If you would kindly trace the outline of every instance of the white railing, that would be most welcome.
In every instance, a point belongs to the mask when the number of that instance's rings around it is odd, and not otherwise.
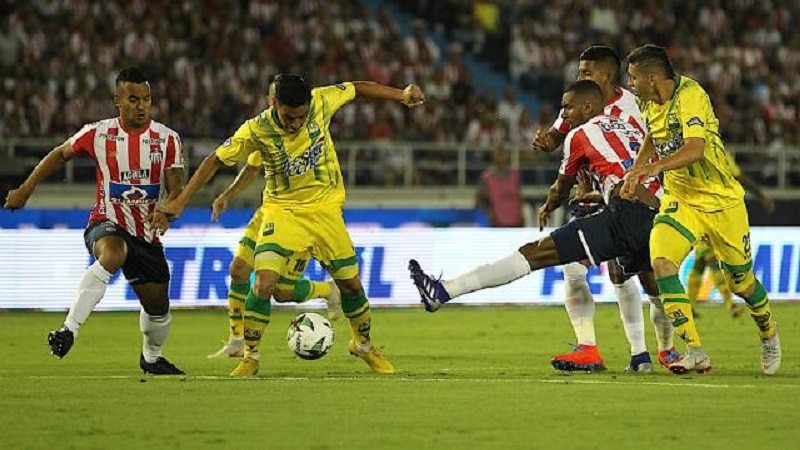
[[[335,143],[348,188],[401,188],[430,187],[465,188],[474,186],[482,169],[489,165],[491,148],[476,146],[458,142],[442,143],[416,142],[354,142],[343,141]],[[800,198],[800,190],[791,188],[800,181],[800,147],[788,146],[768,148],[745,145],[729,145],[728,149],[736,154],[740,160],[747,159],[750,163],[742,164],[742,170],[752,176],[766,174],[775,181],[766,187],[779,198]],[[0,173],[28,170],[51,149],[64,140],[54,138],[2,138],[0,142]],[[525,185],[539,190],[551,183],[559,164],[558,155],[537,154],[524,145],[508,145],[512,163],[520,167]],[[64,173],[64,180],[69,184],[92,183],[95,168],[90,160],[79,158],[68,163]],[[219,140],[201,139],[188,139],[184,141],[190,166],[194,167],[219,144]]]

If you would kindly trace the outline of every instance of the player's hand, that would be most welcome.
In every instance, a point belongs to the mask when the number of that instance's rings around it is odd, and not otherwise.
[[[10,210],[15,210],[23,208],[26,204],[33,191],[26,189],[22,188],[15,189],[8,192],[4,205],[4,208]]]
[[[760,198],[760,201],[765,210],[768,215],[773,213],[775,209],[775,203],[772,199],[765,195]]]
[[[547,130],[537,129],[534,134],[531,143],[531,147],[536,151],[551,152],[556,146],[555,142],[548,132]]]
[[[543,231],[544,227],[546,226],[551,214],[551,211],[549,211],[548,212],[546,204],[539,208],[538,218],[540,229],[540,231]]]
[[[402,103],[410,108],[422,105],[425,101],[425,97],[421,89],[418,85],[414,84],[410,84],[403,90],[403,98]]]
[[[631,200],[636,200],[636,186],[642,182],[642,181],[658,175],[660,173],[660,169],[657,163],[651,163],[637,167],[634,166],[625,176],[625,181],[619,195],[624,199]]]
[[[228,197],[224,195],[221,195],[216,198],[212,204],[212,213],[211,218],[212,222],[219,222],[219,217],[223,212],[227,210],[229,201]]]
[[[598,192],[584,192],[586,193],[581,193],[577,195],[570,200],[570,205],[577,203],[598,203],[603,201],[603,195]]]
[[[185,206],[178,198],[174,198],[168,201],[164,205],[157,206],[156,211],[161,213],[170,221],[177,220],[180,216]]]
[[[577,177],[577,196],[579,197],[593,192],[591,180],[588,175],[585,171],[579,171]]]
[[[148,216],[147,220],[156,231],[159,235],[163,235],[169,229],[170,221],[166,215],[160,211],[156,210]]]

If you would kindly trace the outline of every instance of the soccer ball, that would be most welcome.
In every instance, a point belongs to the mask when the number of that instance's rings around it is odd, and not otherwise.
[[[291,321],[287,331],[287,343],[290,349],[298,356],[303,359],[314,360],[321,358],[327,353],[334,343],[334,329],[328,320],[319,314],[313,313],[301,313]]]

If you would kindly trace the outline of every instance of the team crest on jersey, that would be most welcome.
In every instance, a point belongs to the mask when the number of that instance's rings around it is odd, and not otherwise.
[[[667,126],[670,132],[674,134],[675,133],[679,133],[681,129],[681,125],[680,122],[675,114],[668,114],[667,119]]]
[[[141,170],[129,171],[124,171],[120,173],[120,180],[123,182],[127,182],[132,180],[145,179],[150,179],[150,169],[143,169]]]
[[[161,164],[163,160],[163,152],[159,149],[153,149],[155,150],[151,150],[150,158],[152,163],[157,164]]]
[[[688,127],[695,126],[703,126],[704,122],[698,117],[693,117],[686,123]]]
[[[274,234],[275,228],[275,224],[273,223],[269,223],[264,226],[264,229],[262,233],[262,236],[268,236]]]
[[[318,133],[319,133],[319,127],[315,121],[311,120],[310,120],[307,125],[307,129],[309,134],[312,135]]]

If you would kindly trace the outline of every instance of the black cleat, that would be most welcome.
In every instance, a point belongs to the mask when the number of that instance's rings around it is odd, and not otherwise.
[[[48,344],[51,350],[51,355],[61,359],[67,355],[74,343],[74,333],[65,326],[63,326],[58,330],[49,332],[47,339]]]
[[[144,358],[143,353],[140,356],[140,367],[145,374],[156,375],[185,375],[185,373],[167,360],[166,358],[160,357],[153,363],[148,363]]]

